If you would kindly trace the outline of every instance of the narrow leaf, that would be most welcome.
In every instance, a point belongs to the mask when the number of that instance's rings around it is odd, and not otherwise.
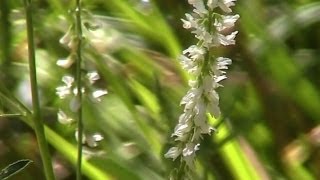
[[[27,159],[22,159],[24,160],[19,160],[9,165],[5,168],[1,170],[0,175],[0,180],[4,180],[17,173],[24,169],[28,164],[32,162],[31,160]]]

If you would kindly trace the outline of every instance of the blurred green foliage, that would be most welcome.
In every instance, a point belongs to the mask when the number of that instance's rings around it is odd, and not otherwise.
[[[197,170],[198,179],[294,179],[301,180],[316,179],[320,177],[320,95],[320,81],[318,77],[320,66],[320,3],[316,0],[287,0],[281,1],[247,0],[237,2],[235,12],[241,15],[236,28],[240,32],[235,46],[222,48],[216,53],[233,59],[233,64],[228,72],[228,78],[224,83],[224,88],[219,89],[223,116],[220,120],[209,119],[217,128],[219,132],[205,138],[198,153]],[[94,44],[87,45],[84,59],[89,62],[98,70],[102,77],[98,84],[110,92],[99,105],[87,100],[84,105],[84,115],[86,131],[90,133],[98,132],[103,134],[104,140],[95,148],[85,147],[86,160],[83,165],[84,176],[88,179],[167,179],[168,174],[175,163],[162,157],[172,142],[170,135],[182,110],[179,104],[181,98],[187,90],[187,75],[181,70],[177,57],[184,49],[194,43],[194,37],[182,28],[181,19],[191,8],[186,1],[174,0],[142,1],[136,0],[95,0],[87,1],[83,0],[83,7],[93,14],[101,29],[88,37],[96,40]],[[11,179],[44,179],[35,137],[28,121],[24,118],[25,108],[30,106],[27,60],[25,23],[22,2],[18,1],[1,0],[0,5],[0,58],[1,62],[0,81],[0,114],[18,114],[18,116],[0,116],[0,167],[4,167],[14,161],[20,159],[30,159],[35,162]],[[76,144],[73,128],[58,124],[56,114],[61,104],[55,93],[55,88],[61,84],[61,77],[68,72],[56,66],[56,60],[68,56],[68,50],[59,44],[59,40],[67,30],[72,19],[68,11],[74,7],[74,2],[55,0],[34,0],[35,35],[37,48],[38,74],[43,114],[47,125],[46,130],[48,141],[50,145],[57,179],[75,179],[74,166],[76,162]]]

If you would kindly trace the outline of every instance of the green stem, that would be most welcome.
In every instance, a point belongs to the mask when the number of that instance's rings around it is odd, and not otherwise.
[[[32,96],[33,112],[32,117],[34,125],[35,132],[37,139],[41,157],[43,163],[45,176],[47,180],[53,180],[55,179],[53,171],[51,159],[46,139],[44,132],[44,127],[43,122],[41,116],[40,105],[39,100],[38,89],[36,73],[35,51],[33,33],[32,9],[32,5],[31,0],[24,0],[25,9],[26,13],[26,21],[28,41],[29,66],[30,72],[30,76]]]
[[[81,180],[81,176],[82,154],[82,150],[83,130],[82,109],[82,92],[81,71],[81,66],[82,56],[81,52],[82,40],[82,34],[81,13],[81,2],[80,0],[76,0],[76,12],[75,10],[76,16],[76,23],[77,43],[77,49],[76,54],[77,52],[76,71],[76,81],[78,93],[77,94],[77,99],[79,104],[80,102],[80,106],[77,112],[78,118],[77,122],[78,124],[78,153],[77,168],[76,172],[77,180]]]
[[[4,67],[8,67],[10,64],[10,56],[11,38],[11,33],[10,28],[11,30],[11,24],[9,20],[10,8],[10,4],[8,0],[4,0],[0,1],[0,27],[1,25],[0,32],[0,40],[2,52],[2,56],[0,58]]]

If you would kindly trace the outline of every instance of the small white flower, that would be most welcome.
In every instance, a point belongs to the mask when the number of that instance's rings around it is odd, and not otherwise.
[[[67,76],[63,76],[62,80],[66,85],[66,86],[70,88],[74,82],[74,78],[71,76],[65,75]]]
[[[104,138],[100,133],[95,133],[91,135],[87,135],[86,138],[86,144],[90,147],[96,147],[98,146],[98,142],[102,141]]]
[[[180,157],[180,155],[182,151],[180,148],[176,147],[171,147],[168,151],[164,156],[166,157],[164,158],[172,158],[173,160],[174,161],[179,155]]]
[[[221,69],[223,70],[228,69],[228,66],[226,66],[232,64],[232,60],[228,58],[222,57],[218,57],[217,59],[216,57],[217,69],[221,70]]]
[[[194,166],[195,152],[199,150],[199,148],[200,144],[198,143],[199,144],[191,143],[187,143],[185,147],[182,152],[183,156],[183,158],[189,167],[193,167]]]
[[[196,110],[195,114],[196,113],[194,117],[194,122],[195,126],[202,127],[206,125],[207,118],[206,115],[206,103],[205,105],[204,101],[202,97],[201,99],[199,99],[195,107],[195,112]]]
[[[99,103],[101,100],[101,98],[99,98],[109,93],[107,92],[109,91],[103,90],[94,90],[96,91],[92,92],[92,97],[98,101]]]
[[[201,125],[203,126],[200,126],[200,133],[203,134],[207,134],[211,135],[211,132],[215,130],[216,129],[212,128],[207,122]]]
[[[57,65],[61,67],[66,69],[70,67],[74,62],[74,58],[73,58],[70,56],[65,59],[59,59],[56,63]]]
[[[204,46],[208,48],[209,47],[210,47],[211,42],[212,44],[213,39],[212,35],[208,32],[206,30],[204,27],[200,27],[195,30],[191,32],[196,35],[194,36],[201,41],[203,41]]]
[[[237,0],[208,0],[207,4],[210,9],[213,9],[219,6],[224,12],[229,13],[233,11],[230,8],[230,7],[236,5],[233,3]]]
[[[65,98],[69,95],[71,94],[70,88],[66,86],[60,86],[56,88],[56,94],[60,97],[58,98],[63,99]]]
[[[215,82],[218,83],[223,80],[227,78],[227,76],[225,75],[219,75],[221,76],[216,76],[214,79]],[[220,84],[220,86],[221,86],[221,85]]]
[[[178,123],[173,134],[170,136],[175,137],[176,137],[175,140],[178,141],[183,141],[187,140],[188,136],[188,134],[192,129],[192,123],[190,120],[184,123]]]
[[[234,37],[235,39],[237,32],[238,34],[238,31],[234,31],[236,32],[233,32],[229,35],[225,36],[221,34],[217,33],[217,39],[219,43],[225,46],[230,45],[234,45],[235,43]]]
[[[63,76],[62,81],[63,81],[65,85],[64,86],[60,86],[56,88],[56,94],[60,97],[58,98],[63,99],[65,98],[69,95],[71,94],[71,88],[73,84],[74,80],[75,79],[71,76],[65,75],[67,76]]]
[[[61,124],[70,124],[75,121],[74,120],[74,119],[71,118],[66,115],[63,111],[59,109],[58,114],[57,112],[58,120]]]
[[[225,29],[233,27],[235,23],[239,18],[240,16],[237,14],[232,16],[228,15],[228,16],[221,15],[221,18],[215,19],[214,25],[218,31],[221,31]]]
[[[184,15],[186,16],[186,20],[182,19],[181,19],[183,23],[183,28],[188,29],[193,28],[197,28],[198,26],[198,19],[196,19],[191,15],[187,13]]]
[[[182,68],[184,69],[189,73],[194,75],[198,75],[200,72],[200,71],[198,67],[199,62],[194,61],[191,59],[183,55],[182,55],[178,58],[181,60]]]
[[[218,7],[218,4],[219,0],[208,0],[207,3],[207,5],[211,10],[215,8],[216,7]]]
[[[203,0],[188,0],[188,3],[195,7],[195,9],[193,11],[201,16],[204,14],[207,14],[208,12],[204,5]]]
[[[72,39],[71,36],[71,28],[66,32],[68,33],[64,34],[64,35],[61,39],[60,37],[59,43],[63,45],[67,45],[71,40]]]
[[[188,111],[184,113],[179,116],[179,122],[178,120],[179,124],[186,124],[190,119],[193,115],[192,115],[190,111]]]
[[[191,109],[193,109],[196,102],[200,97],[202,93],[202,88],[194,88],[190,89],[187,93],[182,99],[180,103],[180,105],[185,105],[185,111]]]
[[[233,11],[231,10],[230,7],[235,5],[235,3],[233,3],[237,0],[220,0],[220,3],[218,3],[219,6],[224,12],[229,13]]]
[[[227,65],[230,65],[232,62],[232,60],[228,58],[223,57],[219,57],[217,58],[216,59],[215,64],[211,67],[211,71],[214,72],[215,75],[218,76],[224,75],[227,72],[223,71],[229,68],[228,67]]]
[[[205,95],[208,100],[207,108],[210,114],[211,114],[216,118],[218,118],[220,116],[219,101],[219,97],[218,93],[214,90],[213,90]]]
[[[196,60],[201,59],[201,61],[204,57],[205,52],[206,53],[204,49],[198,46],[194,45],[191,46],[185,50],[184,49],[183,54],[188,54],[188,55],[191,59]]]
[[[95,71],[91,71],[93,72],[90,72],[86,74],[87,78],[88,79],[90,84],[92,84],[96,81],[100,79],[100,78],[99,74]]]

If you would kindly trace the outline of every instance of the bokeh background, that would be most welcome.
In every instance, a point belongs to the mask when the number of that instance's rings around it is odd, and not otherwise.
[[[241,16],[235,27],[239,32],[236,45],[218,49],[216,53],[234,60],[228,71],[228,79],[223,83],[224,87],[219,89],[222,117],[216,120],[210,119],[210,123],[218,129],[217,133],[205,137],[197,154],[197,175],[194,179],[228,179],[245,180],[276,179],[309,180],[320,178],[320,27],[320,2],[316,0],[238,0],[233,11]],[[164,159],[163,155],[173,143],[170,137],[182,109],[179,105],[180,100],[188,89],[187,82],[187,74],[181,69],[177,58],[183,50],[195,43],[195,39],[187,30],[183,29],[181,19],[191,8],[184,0],[83,0],[83,8],[87,10],[84,23],[100,25],[97,30],[84,30],[88,42],[84,48],[84,58],[89,69],[96,69],[102,77],[95,86],[108,89],[109,93],[99,104],[87,99],[84,105],[85,126],[88,136],[100,133],[104,138],[95,148],[85,144],[86,161],[83,166],[84,178],[97,180],[112,179],[155,179],[168,179],[169,172],[176,164],[170,160]],[[0,114],[19,114],[23,116],[0,117],[0,169],[19,159],[30,159],[34,162],[11,179],[44,179],[38,150],[34,132],[27,124],[23,115],[25,111],[21,106],[31,107],[28,73],[25,17],[22,1],[0,0],[0,60],[1,64],[0,79]],[[55,93],[55,88],[62,85],[61,79],[63,75],[74,73],[72,68],[67,70],[57,66],[56,61],[69,55],[70,50],[59,43],[59,39],[67,32],[72,20],[72,11],[76,2],[68,0],[34,0],[34,20],[37,63],[43,117],[47,127],[47,136],[57,179],[75,179],[76,143],[74,136],[75,127],[61,124],[57,120],[58,109],[69,105],[59,99]]]

